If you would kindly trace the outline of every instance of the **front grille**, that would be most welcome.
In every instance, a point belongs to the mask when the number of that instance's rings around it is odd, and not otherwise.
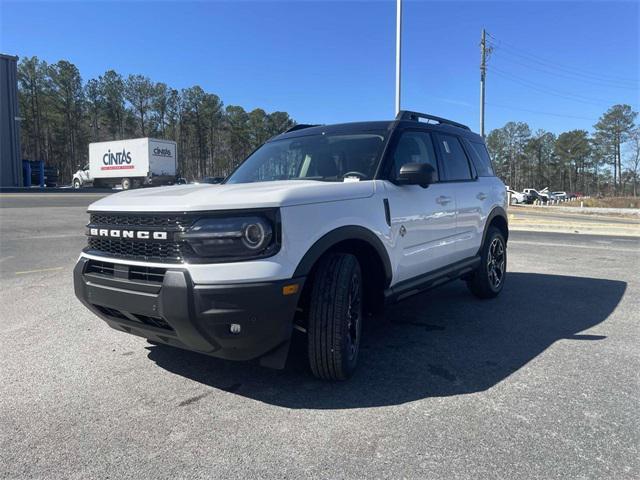
[[[111,277],[126,278],[130,280],[142,281],[162,285],[167,269],[133,265],[117,264],[95,260],[89,260],[86,267],[85,273]]]
[[[86,269],[86,273],[95,273],[99,274],[113,277],[115,268],[113,263],[91,260],[88,264]]]
[[[137,241],[121,239],[111,239],[96,237],[89,237],[88,246],[90,252],[100,254],[105,254],[116,257],[137,259],[150,261],[181,262],[185,255],[192,252],[188,245],[178,242],[167,242]]]
[[[175,214],[114,214],[108,213],[90,213],[90,224],[98,226],[109,226],[158,228],[165,230],[183,230],[189,227],[193,223],[194,218],[187,215]]]
[[[160,268],[147,267],[135,266],[129,266],[129,280],[140,280],[148,282],[158,283],[162,284],[164,280],[166,269]]]
[[[167,241],[139,240],[120,238],[89,237],[88,244],[88,252],[113,257],[147,261],[155,261],[165,263],[179,263],[188,255],[192,253],[191,248],[183,242]],[[88,226],[92,228],[127,228],[133,230],[139,230],[174,232],[183,231],[190,227],[197,218],[193,215],[167,213],[166,214],[122,213],[100,212],[92,212],[90,216],[90,222]]]

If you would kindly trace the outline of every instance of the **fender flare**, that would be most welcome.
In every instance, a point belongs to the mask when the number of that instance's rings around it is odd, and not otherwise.
[[[506,243],[508,240],[508,217],[506,212],[504,208],[499,206],[495,206],[491,211],[487,217],[487,219],[485,223],[484,228],[481,246],[484,245],[489,225],[490,225],[494,218],[498,217],[502,217],[507,225],[507,234],[505,240]]]
[[[338,243],[349,240],[358,240],[363,241],[370,245],[376,252],[382,261],[382,265],[385,277],[385,288],[390,284],[392,277],[392,268],[390,259],[388,253],[381,240],[371,231],[364,227],[353,225],[339,227],[327,233],[315,242],[308,250],[299,263],[293,275],[294,278],[300,276],[307,276],[319,258],[331,248]]]

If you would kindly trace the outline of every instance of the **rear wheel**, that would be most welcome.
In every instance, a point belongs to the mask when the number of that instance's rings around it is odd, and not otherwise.
[[[127,190],[131,188],[132,187],[132,183],[131,179],[127,178],[123,178],[121,182],[121,185],[123,190]]]
[[[468,288],[476,296],[483,299],[496,297],[501,291],[504,285],[506,274],[507,259],[506,242],[502,233],[497,227],[489,227],[485,241],[482,247],[480,264],[471,277],[467,281]]]
[[[313,281],[309,311],[308,330],[308,356],[312,372],[316,377],[327,380],[343,380],[349,378],[355,370],[358,357],[362,324],[362,276],[360,266],[355,256],[343,253],[334,253],[326,256],[318,266]]]
[[[74,178],[73,185],[74,189],[79,189],[81,188],[81,184],[80,180],[76,178],[75,180]]]

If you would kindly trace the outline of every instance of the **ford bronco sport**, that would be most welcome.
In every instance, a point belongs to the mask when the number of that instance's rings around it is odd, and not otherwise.
[[[353,373],[358,359],[364,313],[461,277],[475,296],[488,299],[499,294],[505,284],[508,235],[505,186],[494,174],[484,140],[462,124],[430,115],[402,110],[395,120],[320,126],[298,125],[275,137],[253,152],[221,185],[185,185],[123,192],[102,199],[89,206],[88,242],[74,270],[75,293],[82,303],[114,329],[147,338],[151,343],[175,346],[230,360],[258,359],[262,365],[283,368],[294,328],[306,334],[309,363],[314,376],[330,380],[346,379]]]

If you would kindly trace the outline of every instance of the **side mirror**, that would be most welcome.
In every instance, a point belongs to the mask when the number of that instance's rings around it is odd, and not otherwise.
[[[428,186],[436,181],[436,173],[434,168],[430,164],[424,163],[407,163],[401,167],[398,177],[396,182],[401,185],[419,185],[424,188],[427,188]]]

